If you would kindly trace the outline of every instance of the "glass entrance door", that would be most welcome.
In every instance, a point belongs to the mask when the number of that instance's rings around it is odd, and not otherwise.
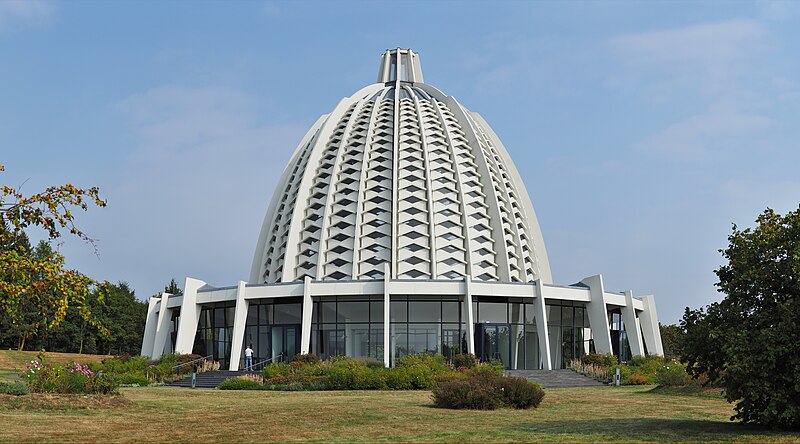
[[[271,327],[271,340],[272,344],[271,351],[272,362],[284,361],[285,362],[290,361],[296,354],[300,352],[300,325],[294,324],[288,325],[275,325]]]
[[[510,329],[508,324],[479,324],[476,333],[478,337],[476,342],[479,347],[479,356],[481,361],[498,360],[502,362],[504,368],[511,369],[511,344]]]

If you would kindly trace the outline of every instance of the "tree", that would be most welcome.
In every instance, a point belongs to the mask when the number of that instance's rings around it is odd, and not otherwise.
[[[683,332],[680,326],[672,324],[672,325],[659,324],[665,359],[678,360],[682,356],[681,347]]]
[[[776,427],[800,427],[800,291],[800,209],[782,216],[769,209],[758,216],[756,228],[741,230],[734,224],[728,248],[720,251],[728,263],[716,270],[718,290],[726,295],[722,301],[697,310],[687,309],[680,326],[687,334],[682,344],[688,371],[695,377],[703,376],[723,386],[729,402],[736,402],[734,419]]]
[[[179,287],[174,278],[172,278],[169,284],[165,286],[164,291],[164,293],[168,293],[173,295],[180,294],[182,293],[182,289]]]
[[[65,268],[63,256],[56,252],[46,257],[36,257],[30,255],[20,240],[26,228],[34,226],[44,229],[50,240],[59,239],[65,231],[89,243],[96,248],[94,241],[75,226],[73,210],[87,210],[90,205],[104,207],[107,203],[100,198],[98,187],[84,189],[68,184],[59,186],[53,186],[40,193],[26,196],[13,187],[5,186],[0,187],[0,224],[3,228],[0,232],[0,244],[13,246],[0,251],[0,310],[13,317],[33,307],[37,308],[41,314],[33,324],[33,329],[43,325],[46,329],[55,329],[65,317],[70,306],[76,307],[80,315],[93,326],[103,330],[103,326],[92,317],[86,300],[93,291],[99,291],[101,299],[108,282],[100,283],[75,270]],[[0,171],[4,171],[4,166],[0,163]]]

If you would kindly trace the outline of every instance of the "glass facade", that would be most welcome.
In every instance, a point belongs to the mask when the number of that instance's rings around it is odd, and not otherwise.
[[[505,368],[512,369],[539,369],[541,365],[539,351],[539,344],[533,305],[529,303],[524,303],[521,299],[476,297],[473,303],[473,314],[475,322],[475,354],[483,361],[495,359],[503,362]]]
[[[612,353],[622,362],[627,362],[631,357],[631,352],[627,337],[626,327],[622,318],[621,311],[620,309],[615,309],[607,312],[612,346]]]
[[[379,295],[315,297],[313,301],[309,351],[324,359],[334,356],[364,357],[382,361],[387,351],[392,364],[405,356],[422,353],[441,353],[450,362],[456,354],[467,352],[466,311],[461,296],[414,296],[392,295],[389,309],[389,350],[384,350],[384,295]],[[473,301],[475,355],[483,361],[500,360],[506,369],[541,369],[542,363],[534,306],[528,299],[476,296]],[[289,360],[301,349],[302,297],[250,300],[248,307],[242,350],[250,345],[255,352],[253,362]],[[553,368],[565,368],[569,361],[593,350],[587,312],[584,303],[548,300],[545,307],[548,320],[546,329],[550,343],[550,357]],[[193,352],[202,356],[212,355],[225,369],[229,366],[235,310],[235,301],[202,306]],[[609,316],[614,355],[630,358],[630,350],[619,310],[610,310]],[[176,332],[181,313],[174,309],[172,317],[172,331]],[[170,342],[174,350],[176,336],[173,332]]]
[[[312,310],[311,352],[324,359],[334,356],[367,357],[380,360],[384,360],[384,346],[383,339],[384,335],[383,314],[384,306],[383,295],[365,295],[361,296],[332,296],[316,298]]]
[[[459,296],[392,296],[390,308],[390,339],[391,359],[392,363],[408,355],[423,353],[438,353],[444,355],[446,359],[451,360],[455,354],[466,353],[467,347],[465,325],[466,314]]]
[[[554,369],[565,368],[572,359],[579,358],[590,350],[590,332],[587,312],[583,303],[565,301],[555,302],[548,302],[546,306],[551,357],[551,364]]]
[[[222,368],[227,368],[229,364],[235,309],[235,302],[226,302],[222,303],[210,304],[202,307],[199,320],[193,348],[193,353],[202,356],[207,356],[212,355],[214,360],[220,362]]]
[[[245,333],[240,360],[240,368],[243,368],[244,360],[244,350],[250,344],[254,352],[253,364],[257,364],[267,360],[271,362],[284,361],[290,361],[294,355],[300,352],[300,345],[302,310],[302,298],[282,298],[271,300],[250,300],[245,327]]]

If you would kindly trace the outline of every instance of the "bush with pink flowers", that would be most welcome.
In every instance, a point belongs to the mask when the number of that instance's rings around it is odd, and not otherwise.
[[[31,361],[27,365],[25,371],[22,375],[26,382],[30,392],[73,394],[112,394],[118,391],[118,383],[112,375],[94,372],[87,366],[74,362],[64,365],[51,365],[45,362],[40,354],[40,359]]]

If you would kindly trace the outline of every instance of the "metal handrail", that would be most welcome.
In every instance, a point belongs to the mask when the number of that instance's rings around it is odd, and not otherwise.
[[[208,360],[209,358],[213,358],[213,354],[207,356],[196,359],[185,363],[174,366],[172,369],[173,372],[177,369],[181,367],[189,365],[194,363],[200,361]]]
[[[266,359],[259,362],[250,366],[251,368],[250,372],[251,371],[255,371],[256,367],[262,366],[260,367],[263,368],[264,364],[265,364],[277,358],[278,362],[282,362],[284,357],[282,353],[278,355],[277,356]]]

